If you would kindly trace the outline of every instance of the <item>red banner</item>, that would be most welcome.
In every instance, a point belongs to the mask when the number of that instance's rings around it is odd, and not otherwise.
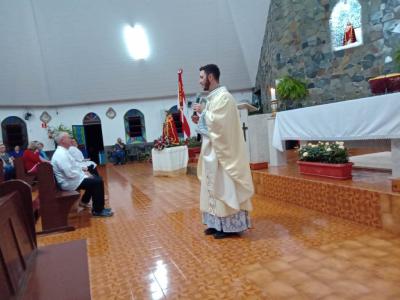
[[[177,106],[180,113],[181,120],[182,124],[182,128],[183,132],[188,139],[190,136],[190,127],[187,121],[186,117],[184,113],[184,109],[186,104],[185,92],[184,91],[182,76],[183,70],[179,68],[178,73],[178,104]]]

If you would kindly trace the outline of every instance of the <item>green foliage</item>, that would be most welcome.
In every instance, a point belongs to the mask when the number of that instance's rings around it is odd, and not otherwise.
[[[197,137],[191,137],[187,139],[181,144],[183,145],[187,145],[188,147],[189,148],[193,148],[202,146],[201,145],[201,141],[197,141]]]
[[[348,163],[348,151],[344,146],[344,142],[319,142],[316,144],[309,143],[306,145],[301,147],[298,152],[299,156],[299,160],[303,161],[316,162],[337,164]]]
[[[280,80],[279,84],[277,86],[277,91],[278,97],[282,100],[301,100],[305,98],[308,94],[306,83],[304,82],[289,76],[285,76],[284,78]]]
[[[71,136],[73,136],[73,133],[71,129],[62,124],[61,124],[57,127],[49,127],[48,130],[48,134],[49,138],[53,138],[60,132],[66,132]]]
[[[400,71],[400,50],[399,48],[396,52],[395,50],[394,56],[394,60],[397,65],[398,70]]]

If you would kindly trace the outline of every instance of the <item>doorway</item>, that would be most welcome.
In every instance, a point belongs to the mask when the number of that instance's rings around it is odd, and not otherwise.
[[[28,143],[28,139],[26,123],[18,117],[14,116],[10,116],[3,120],[1,124],[2,130],[3,141],[9,151],[13,150],[16,145],[18,145],[23,149],[27,148]]]
[[[84,134],[86,147],[88,155],[90,159],[98,164],[100,163],[99,154],[104,152],[104,148],[103,137],[102,132],[101,121],[97,114],[91,112],[86,115],[83,120]]]

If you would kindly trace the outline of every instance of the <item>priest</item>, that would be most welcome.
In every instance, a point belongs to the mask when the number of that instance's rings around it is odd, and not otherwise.
[[[195,112],[199,113],[200,117],[192,117],[193,122],[198,123],[202,137],[202,148],[198,163],[198,176],[201,181],[200,206],[202,213],[203,222],[207,227],[204,234],[213,236],[217,239],[233,236],[250,228],[250,222],[249,213],[252,209],[251,199],[254,189],[245,144],[235,100],[225,87],[219,85],[220,72],[218,66],[210,64],[200,68],[200,84],[205,91],[209,91],[207,98],[207,103],[205,107],[200,104],[194,104],[193,108]]]

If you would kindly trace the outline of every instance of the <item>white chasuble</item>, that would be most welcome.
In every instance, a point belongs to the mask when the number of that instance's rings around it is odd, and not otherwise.
[[[201,211],[220,217],[224,217],[232,215],[242,210],[248,211],[252,210],[251,198],[254,193],[253,184],[242,130],[240,124],[239,112],[238,112],[234,98],[224,87],[220,87],[210,93],[208,97],[208,102],[204,112],[209,137],[203,135],[202,147],[200,157],[198,164],[198,176],[201,181],[200,206]]]

